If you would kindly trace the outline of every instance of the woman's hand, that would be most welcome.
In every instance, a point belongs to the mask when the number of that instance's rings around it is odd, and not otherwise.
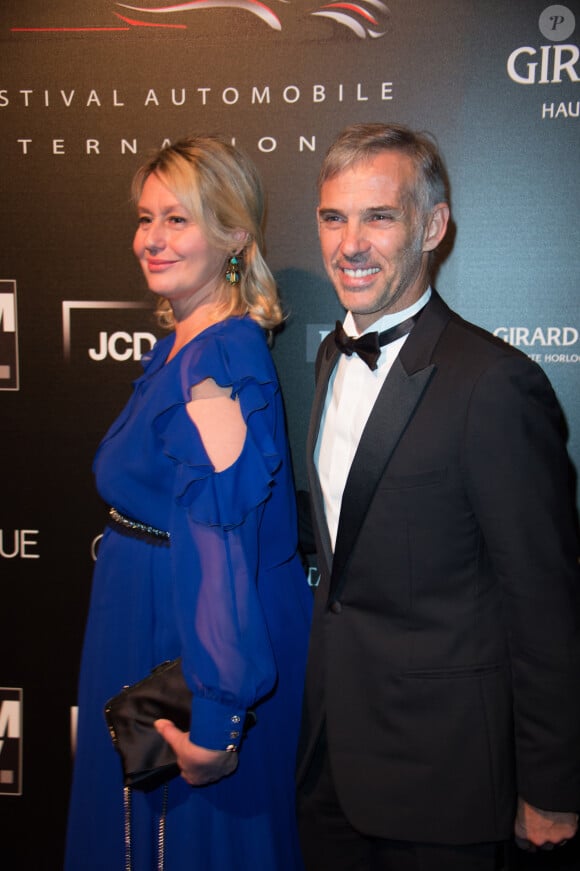
[[[237,752],[211,750],[194,744],[190,741],[188,733],[180,730],[170,720],[160,719],[154,724],[157,731],[172,748],[176,755],[178,764],[181,770],[181,776],[192,786],[201,786],[215,782],[233,773],[238,765]]]

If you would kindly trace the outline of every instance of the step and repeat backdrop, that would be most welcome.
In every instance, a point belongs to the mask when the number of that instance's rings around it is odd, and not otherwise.
[[[355,121],[399,121],[434,133],[445,156],[452,185],[453,231],[436,283],[444,299],[464,315],[530,355],[547,371],[567,415],[571,456],[577,468],[580,461],[580,279],[579,165],[580,2],[551,5],[541,0],[337,0],[195,0],[191,2],[90,0],[2,0],[0,7],[0,454],[0,861],[5,868],[60,869],[74,738],[78,666],[93,567],[106,512],[93,487],[91,464],[99,440],[127,398],[142,356],[159,337],[149,296],[131,250],[135,220],[128,193],[132,174],[152,149],[188,133],[224,133],[246,150],[260,167],[268,194],[267,250],[289,317],[273,348],[286,402],[297,488],[305,490],[304,447],[317,345],[341,313],[320,263],[315,217],[315,179],[325,149],[344,126]]]

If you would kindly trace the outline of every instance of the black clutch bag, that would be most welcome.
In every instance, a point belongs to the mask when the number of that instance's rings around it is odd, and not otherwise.
[[[193,694],[186,683],[183,675],[181,658],[158,664],[147,677],[132,685],[126,686],[106,703],[104,710],[105,717],[114,746],[121,758],[125,786],[146,792],[156,788],[180,773],[175,754],[169,745],[155,729],[152,723],[161,718],[171,720],[179,729],[189,732]],[[246,711],[243,736],[257,720],[253,710]]]
[[[193,694],[185,682],[180,658],[159,664],[149,675],[140,681],[124,688],[107,702],[104,709],[105,717],[115,748],[120,755],[125,785],[141,791],[150,791],[179,774],[180,770],[172,749],[153,727],[154,721],[161,718],[170,719],[180,730],[189,731]]]

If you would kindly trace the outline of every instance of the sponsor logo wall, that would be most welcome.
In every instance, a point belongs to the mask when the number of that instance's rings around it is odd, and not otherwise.
[[[341,313],[321,266],[314,219],[316,174],[326,148],[341,128],[352,121],[396,120],[433,131],[442,146],[452,182],[453,233],[435,283],[442,296],[465,316],[532,356],[548,373],[567,415],[572,460],[580,465],[580,327],[579,286],[580,4],[503,0],[361,0],[356,4],[206,0],[203,4],[137,0],[131,5],[105,0],[84,4],[71,0],[4,2],[0,10],[0,99],[3,241],[0,251],[0,448],[3,460],[0,535],[3,628],[0,643],[0,812],[24,865],[60,870],[74,730],[78,664],[93,565],[106,512],[94,491],[90,464],[99,441],[127,398],[142,358],[160,335],[131,245],[135,224],[128,193],[132,174],[149,150],[189,132],[222,132],[248,151],[261,170],[269,196],[267,253],[288,311],[288,321],[273,350],[286,401],[297,486],[305,488],[304,447],[316,349]],[[49,857],[45,842],[27,835],[48,825],[54,834]]]

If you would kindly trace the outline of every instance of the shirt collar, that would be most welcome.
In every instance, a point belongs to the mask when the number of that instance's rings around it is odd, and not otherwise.
[[[351,311],[348,311],[344,320],[343,326],[347,335],[357,337],[365,333],[377,331],[380,332],[395,326],[420,311],[427,303],[431,296],[432,290],[430,285],[423,295],[414,304],[403,310],[392,314],[385,314],[360,334],[357,329]]]

